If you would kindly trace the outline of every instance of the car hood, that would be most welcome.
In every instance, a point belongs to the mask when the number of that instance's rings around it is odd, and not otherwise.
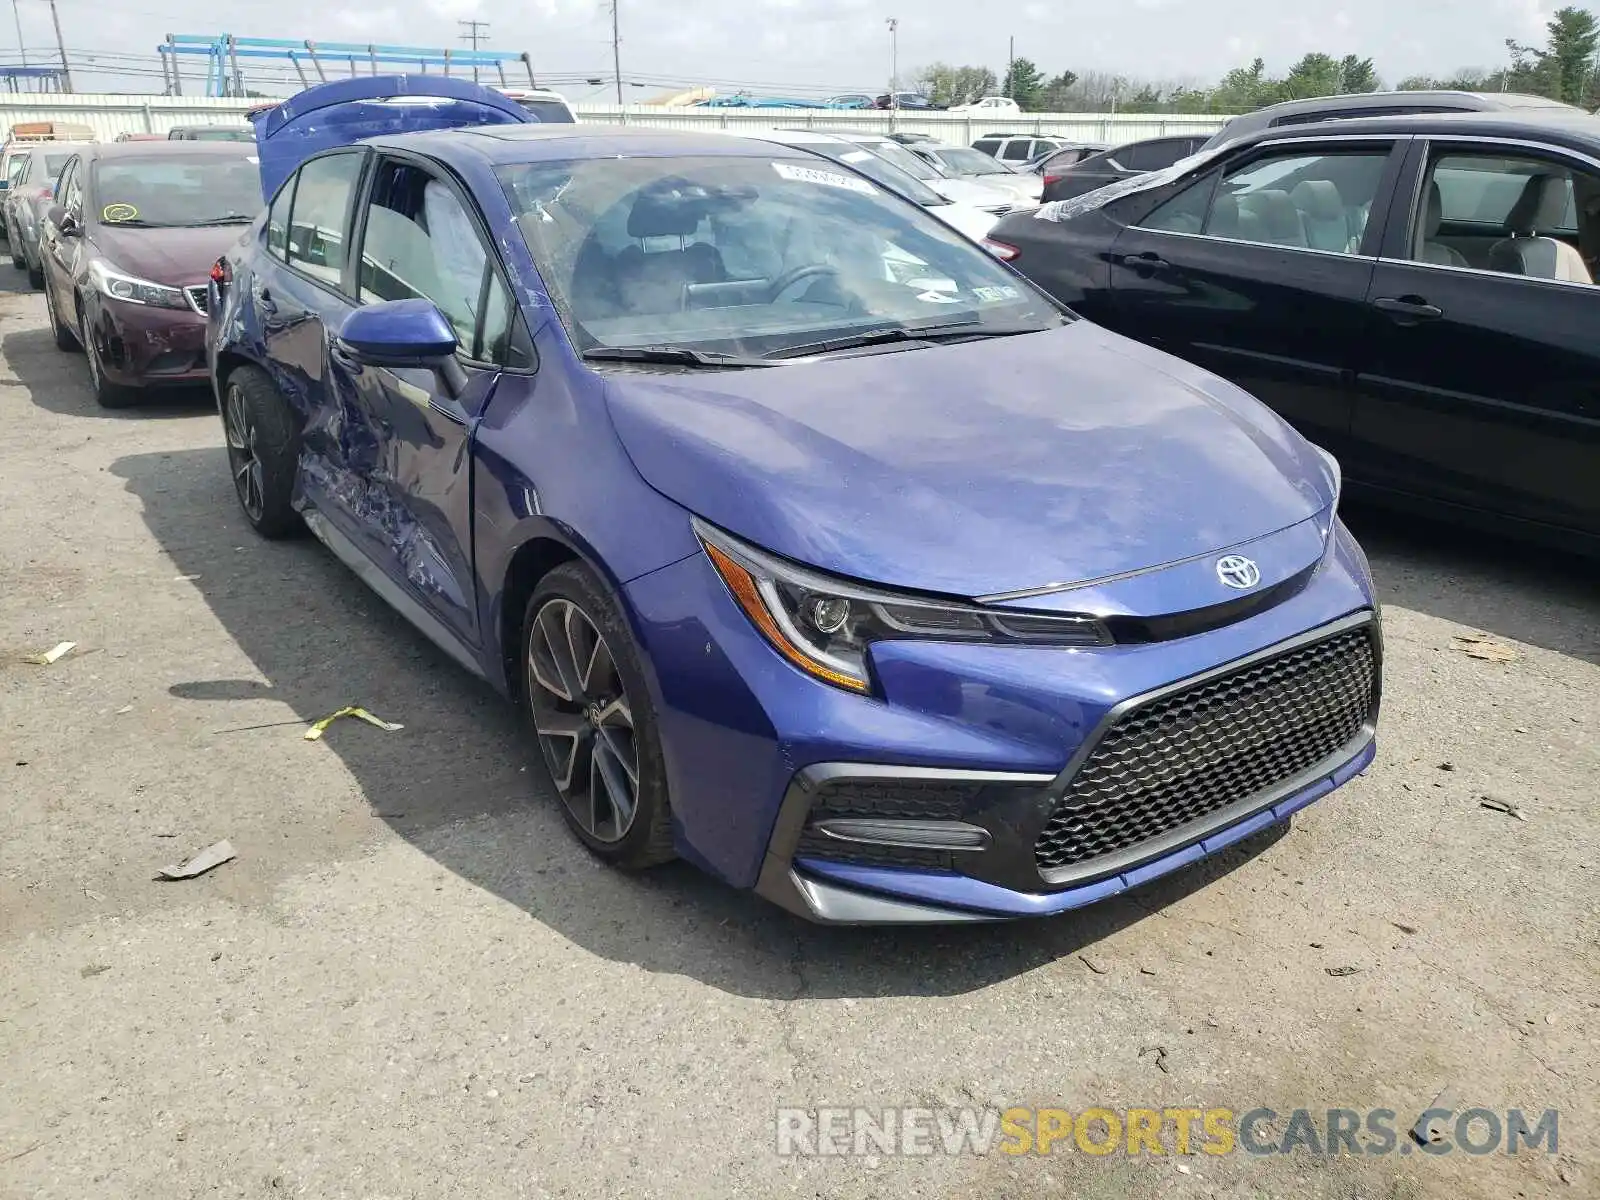
[[[607,402],[618,434],[641,475],[657,490],[709,521],[787,558],[871,583],[970,597],[1106,578],[1221,550],[1301,522],[1334,502],[1334,472],[1314,448],[1245,392],[1195,367],[1081,321],[1046,333],[759,369],[709,372],[605,369]]]
[[[973,206],[953,201],[931,207],[927,210],[947,225],[976,241],[982,241],[998,221],[997,215]]]
[[[1002,206],[1015,206],[1018,197],[1010,190],[998,188],[966,179],[952,177],[926,180],[929,187],[952,201],[980,208],[990,209]]]
[[[1017,195],[1030,202],[1038,202],[1042,194],[1043,186],[1042,176],[1012,172],[1002,175],[987,175],[975,177],[986,185]]]
[[[244,224],[191,228],[116,228],[107,224],[97,224],[90,240],[108,263],[124,272],[153,282],[177,286],[205,283],[211,265],[248,226]]]

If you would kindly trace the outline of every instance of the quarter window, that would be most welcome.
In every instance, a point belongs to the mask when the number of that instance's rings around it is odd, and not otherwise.
[[[81,213],[82,205],[82,159],[75,157],[63,168],[62,175],[57,184],[57,193],[64,211],[77,215]]]
[[[346,260],[345,240],[352,197],[364,157],[358,153],[343,153],[312,160],[300,169],[294,191],[288,234],[288,262],[306,273],[336,285],[341,281]]]
[[[1600,268],[1600,175],[1557,159],[1531,155],[1443,152],[1432,157],[1412,225],[1411,256],[1416,261],[1580,283],[1593,283]]]
[[[295,187],[295,180],[291,179],[281,187],[271,206],[268,217],[268,234],[267,243],[269,254],[281,260],[286,259],[288,243],[289,213]]]
[[[1382,151],[1282,152],[1254,158],[1226,173],[1209,196],[1206,180],[1193,185],[1154,210],[1144,223],[1145,227],[1177,232],[1199,232],[1219,238],[1347,253],[1358,253],[1388,156],[1387,146]],[[1196,228],[1193,224],[1205,196],[1203,225]]]

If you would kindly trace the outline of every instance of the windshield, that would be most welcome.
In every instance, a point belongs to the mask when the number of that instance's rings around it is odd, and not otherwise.
[[[1013,173],[1007,167],[992,157],[981,152],[966,148],[941,148],[932,151],[950,172],[957,175],[1008,175]]]
[[[516,101],[519,106],[532,115],[541,123],[574,123],[574,118],[564,102],[557,101],[527,98],[520,98]]]
[[[699,158],[617,158],[520,164],[500,168],[501,182],[538,270],[580,352],[612,347],[670,348],[759,359],[828,339],[947,325],[970,326],[972,336],[1058,326],[1066,319],[1047,298],[938,220],[865,179],[802,158],[724,156]]]
[[[188,155],[183,157],[110,159],[96,163],[93,170],[93,216],[104,224],[171,227],[250,221],[262,206],[259,173],[253,157],[240,153],[237,158],[230,155]]]
[[[847,143],[828,142],[824,143],[802,143],[800,147],[851,167],[875,181],[924,207],[945,205],[950,202],[918,180],[867,149]]]
[[[940,171],[925,160],[898,143],[887,139],[875,139],[870,141],[859,139],[858,144],[902,171],[921,181],[938,180],[944,178]]]

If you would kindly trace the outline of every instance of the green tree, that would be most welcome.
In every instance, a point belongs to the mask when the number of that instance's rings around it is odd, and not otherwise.
[[[1594,73],[1596,48],[1600,45],[1600,23],[1592,12],[1569,6],[1556,11],[1548,23],[1549,41],[1544,57],[1555,64],[1559,98],[1571,104],[1581,104],[1588,95],[1590,80]]]
[[[987,95],[996,94],[998,86],[994,72],[986,68],[966,66],[956,67],[943,63],[934,63],[914,73],[915,84],[933,103],[948,106],[970,103]]]
[[[1292,68],[1282,85],[1283,99],[1301,99],[1338,94],[1342,89],[1342,73],[1341,64],[1330,56],[1322,53],[1308,53]]]
[[[1354,54],[1345,56],[1339,64],[1340,78],[1340,91],[1346,94],[1375,92],[1379,89],[1380,83],[1372,58],[1362,58]]]
[[[1031,60],[1023,58],[1014,59],[1002,83],[1003,94],[1010,97],[1025,111],[1040,111],[1045,85],[1044,75]]]
[[[1063,112],[1072,111],[1074,88],[1078,80],[1077,74],[1068,69],[1049,79],[1044,86],[1041,102],[1041,111],[1054,112]]]

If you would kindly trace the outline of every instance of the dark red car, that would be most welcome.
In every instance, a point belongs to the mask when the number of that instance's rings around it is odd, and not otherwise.
[[[97,400],[105,407],[122,407],[136,400],[143,388],[208,381],[204,347],[209,268],[263,206],[255,147],[236,143],[169,141],[96,145],[83,149],[61,170],[55,200],[42,225],[41,248],[47,309],[56,345],[65,351],[83,347]]]

